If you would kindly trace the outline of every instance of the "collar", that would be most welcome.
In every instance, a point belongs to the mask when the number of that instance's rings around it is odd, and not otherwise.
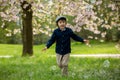
[[[65,31],[66,30],[66,26],[63,30],[62,30],[59,28],[57,29],[61,31]]]

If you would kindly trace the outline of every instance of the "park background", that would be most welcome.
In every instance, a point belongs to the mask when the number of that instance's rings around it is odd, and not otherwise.
[[[49,49],[45,52],[40,51],[45,47],[46,43],[49,39],[54,29],[57,28],[55,21],[56,17],[60,15],[66,16],[68,22],[67,27],[69,27],[78,35],[82,37],[90,40],[90,46],[78,42],[72,41],[72,54],[120,54],[120,1],[118,0],[33,0],[9,0],[11,1],[5,0],[0,0],[0,28],[0,80],[57,80],[55,79],[62,80],[116,80],[120,80],[120,60],[119,56],[117,57],[98,57],[100,58],[92,57],[85,57],[79,58],[81,57],[74,58],[76,57],[71,57],[69,67],[69,77],[62,77],[59,69],[56,64],[55,56],[55,44]]]

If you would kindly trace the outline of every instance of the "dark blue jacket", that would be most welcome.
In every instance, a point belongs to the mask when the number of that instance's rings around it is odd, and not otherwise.
[[[49,41],[47,42],[46,47],[49,48],[55,41],[56,43],[56,53],[63,55],[68,54],[66,53],[71,53],[71,49],[70,38],[74,39],[75,40],[80,42],[84,42],[82,38],[73,33],[73,31],[69,28],[65,28],[65,30],[63,31],[60,30],[60,28],[56,28],[58,29],[55,29]]]

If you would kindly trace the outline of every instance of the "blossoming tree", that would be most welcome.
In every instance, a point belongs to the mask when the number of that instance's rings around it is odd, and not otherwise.
[[[0,0],[1,7],[0,8],[0,18],[2,18],[2,22],[1,27],[4,28],[5,26],[5,21],[11,22],[12,21],[19,23],[19,24],[21,27],[22,38],[23,44],[23,51],[22,55],[24,56],[29,55],[33,55],[33,35],[41,33],[44,33],[50,36],[50,32],[55,28],[50,25],[55,25],[54,21],[57,15],[63,15],[68,16],[69,20],[68,21],[68,26],[74,30],[72,31],[76,31],[79,32],[83,29],[88,30],[94,33],[95,34],[100,34],[103,38],[105,37],[107,33],[106,30],[111,29],[115,27],[119,30],[120,30],[119,16],[118,13],[120,9],[116,6],[114,1],[110,0],[33,0]],[[93,36],[89,35],[88,34],[88,38],[93,38]],[[105,28],[105,30],[101,31],[100,28]],[[42,27],[44,23],[45,27]],[[97,39],[97,37],[94,38]]]

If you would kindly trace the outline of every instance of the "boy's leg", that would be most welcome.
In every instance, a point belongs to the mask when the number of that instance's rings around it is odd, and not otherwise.
[[[62,61],[62,74],[63,76],[67,76],[68,74],[68,66],[69,58],[70,54],[69,53],[65,55],[64,54]]]
[[[64,76],[68,75],[68,66],[69,58],[70,54],[69,53],[65,55],[56,54],[57,63],[58,65],[61,69],[62,75]]]
[[[62,67],[62,62],[61,61],[62,55],[58,54],[57,52],[56,54],[56,58],[57,64],[61,69]]]

